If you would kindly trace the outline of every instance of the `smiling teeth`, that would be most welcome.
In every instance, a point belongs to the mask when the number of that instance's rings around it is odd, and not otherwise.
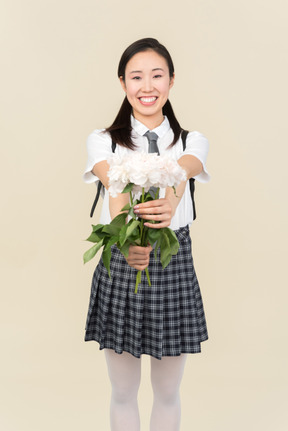
[[[141,97],[140,100],[147,103],[150,103],[156,100],[156,97],[151,97],[147,98]]]

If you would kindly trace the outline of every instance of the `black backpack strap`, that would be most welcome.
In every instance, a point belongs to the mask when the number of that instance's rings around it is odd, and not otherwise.
[[[99,180],[97,188],[97,190],[95,198],[90,212],[90,217],[93,217],[94,212],[100,196],[101,190],[103,186],[102,182]],[[114,154],[116,147],[116,143],[112,141],[111,149]]]
[[[94,212],[100,196],[101,190],[103,186],[102,182],[99,180],[97,187],[97,190],[95,198],[90,212],[90,217],[93,217]]]
[[[190,178],[189,180],[191,199],[192,199],[193,215],[193,220],[197,219],[196,218],[196,212],[194,195],[195,189],[195,180],[194,178]],[[183,151],[185,151],[186,147],[186,139],[189,132],[186,130],[182,130],[181,136],[183,147]]]
[[[182,130],[181,135],[182,142],[183,146],[183,151],[185,151],[186,147],[186,142],[187,136],[189,132],[190,131],[184,130]]]

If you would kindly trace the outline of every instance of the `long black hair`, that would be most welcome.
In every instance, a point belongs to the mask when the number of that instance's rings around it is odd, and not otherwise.
[[[125,71],[127,63],[133,56],[139,52],[150,50],[154,51],[164,58],[167,62],[170,78],[173,78],[174,74],[174,67],[172,59],[167,49],[154,38],[145,38],[137,41],[130,45],[123,53],[118,66],[118,77],[123,79],[125,82]],[[126,96],[114,121],[110,127],[106,128],[106,131],[110,133],[113,142],[131,149],[135,148],[131,138],[131,121],[132,107]],[[178,140],[182,129],[175,115],[171,104],[168,99],[163,107],[163,114],[167,116],[169,122],[174,134],[174,138],[171,144],[172,147]]]

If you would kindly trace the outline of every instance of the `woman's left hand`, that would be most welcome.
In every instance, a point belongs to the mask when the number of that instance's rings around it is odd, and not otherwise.
[[[138,216],[145,220],[152,220],[158,222],[155,224],[147,222],[144,223],[146,227],[153,228],[162,228],[167,227],[170,225],[173,214],[172,208],[171,204],[169,200],[165,198],[154,200],[139,204],[134,207],[134,213]]]

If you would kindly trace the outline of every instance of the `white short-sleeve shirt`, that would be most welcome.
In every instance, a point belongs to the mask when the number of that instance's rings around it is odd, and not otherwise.
[[[187,137],[185,150],[183,153],[183,146],[181,136],[173,147],[168,148],[173,139],[173,132],[166,116],[161,125],[152,130],[158,135],[157,143],[160,155],[165,153],[175,160],[177,160],[184,155],[192,155],[198,158],[201,162],[203,166],[203,171],[194,177],[198,181],[204,183],[209,181],[210,177],[206,168],[206,163],[209,146],[208,140],[200,133],[196,131],[190,132]],[[90,134],[87,140],[87,147],[88,157],[85,171],[83,176],[84,182],[98,184],[99,179],[91,172],[95,164],[108,159],[112,152],[112,143],[110,134],[105,132],[105,129],[97,129]],[[187,225],[191,225],[193,221],[193,210],[189,184],[187,180],[186,188],[169,227],[174,230]],[[148,139],[144,135],[149,129],[131,115],[132,139],[136,146],[135,151],[148,151]],[[109,193],[105,190],[100,223],[104,224],[110,223],[111,219],[109,209]],[[122,155],[129,154],[132,150],[122,146],[116,145],[115,153]],[[159,198],[165,197],[165,189],[160,189]]]

